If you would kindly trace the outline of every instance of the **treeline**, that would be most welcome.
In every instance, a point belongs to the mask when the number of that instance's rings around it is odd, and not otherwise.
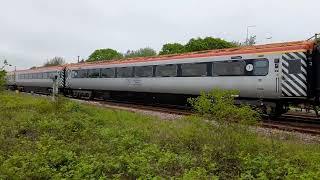
[[[79,62],[90,62],[101,61],[116,60],[132,58],[143,57],[151,57],[161,55],[179,54],[184,53],[200,51],[219,49],[230,48],[255,44],[255,36],[251,36],[246,42],[234,42],[236,41],[231,42],[218,38],[209,37],[201,38],[193,38],[189,40],[186,44],[174,43],[168,43],[163,45],[159,53],[155,50],[149,47],[143,48],[136,50],[129,50],[125,53],[122,53],[114,49],[108,48],[95,50],[88,58],[87,60],[82,60]],[[67,63],[62,57],[55,57],[47,61],[43,66],[45,67],[60,65]]]
[[[239,46],[239,43],[231,42],[226,41],[219,38],[207,37],[205,38],[193,38],[189,40],[187,44],[173,43],[168,43],[163,45],[159,53],[158,53],[153,49],[149,47],[143,48],[136,50],[129,50],[123,54],[113,49],[99,49],[94,51],[89,57],[87,61],[88,62],[100,61],[107,60],[113,60],[127,58],[144,57],[148,57],[160,55],[178,54],[183,53],[199,51],[218,49],[229,48],[235,47]]]

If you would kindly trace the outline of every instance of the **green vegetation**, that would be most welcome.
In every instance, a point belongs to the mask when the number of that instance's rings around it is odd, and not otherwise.
[[[235,47],[234,44],[218,38],[207,37],[203,39],[201,38],[194,39],[192,38],[185,46],[186,50],[189,52],[199,51],[208,50],[219,49],[230,48]]]
[[[142,48],[138,50],[132,51],[133,50],[128,50],[126,54],[123,56],[126,58],[143,57],[147,57],[156,56],[157,54],[157,53],[154,49],[150,48],[146,47],[148,48]]]
[[[204,121],[197,117],[191,117],[174,121],[167,121],[128,112],[99,108],[87,105],[83,105],[61,98],[54,102],[41,98],[37,98],[25,95],[18,95],[11,93],[0,93],[0,179],[60,179],[64,178],[83,179],[108,179],[112,178],[121,179],[133,179],[137,178],[148,179],[155,177],[168,179],[172,177],[186,179],[257,179],[315,179],[320,177],[320,145],[301,144],[292,140],[288,141],[280,141],[275,138],[271,139],[254,134],[235,124],[227,126],[216,125],[210,121]],[[223,98],[227,96],[218,95]]]
[[[4,90],[4,87],[6,82],[5,78],[6,74],[6,71],[5,70],[1,70],[0,68],[0,91]]]
[[[55,66],[62,65],[66,63],[64,59],[65,58],[59,57],[55,57],[51,59],[46,62],[43,66],[44,67]]]
[[[234,97],[240,93],[235,90],[227,90],[215,89],[208,93],[202,92],[200,96],[196,98],[192,98],[188,100],[196,112],[203,116],[207,119],[215,121],[224,124],[226,123],[229,127],[230,124],[235,122],[243,124],[243,125],[254,124],[260,119],[260,114],[256,111],[252,110],[250,106],[246,105],[238,106],[235,105]]]
[[[160,52],[159,53],[160,55],[175,54],[179,54],[187,52],[185,46],[181,44],[177,43],[167,43],[169,44],[164,44]]]
[[[111,49],[99,49],[97,50],[96,50],[90,55],[88,60],[87,61],[89,62],[105,60],[110,60],[119,59],[123,58],[123,55],[115,50]]]
[[[228,48],[238,47],[236,43],[228,42],[219,38],[207,37],[205,38],[194,38],[190,39],[188,43],[184,45],[177,43],[171,43],[163,45],[161,52],[160,50],[160,55],[171,54],[178,54],[188,52],[192,52],[210,50]]]
[[[164,45],[158,55],[179,54],[189,52],[219,49],[237,47],[237,43],[228,42],[219,38],[207,37],[203,39],[201,38],[194,39],[193,37],[186,45],[184,45],[177,43],[169,43]],[[90,55],[88,60],[86,61],[88,62],[108,60],[114,60],[126,58],[143,57],[157,56],[157,52],[153,49],[148,47],[146,48],[142,48],[134,51],[130,50],[129,50],[124,54],[121,53],[113,49],[100,49],[96,50]]]

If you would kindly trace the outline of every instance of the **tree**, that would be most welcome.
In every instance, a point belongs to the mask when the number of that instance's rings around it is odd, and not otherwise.
[[[256,44],[256,36],[254,35],[255,36],[250,36],[247,40],[243,42],[238,41],[234,41],[230,42],[235,46],[238,47],[251,46]]]
[[[235,44],[226,41],[219,38],[217,38],[207,37],[203,39],[201,38],[193,39],[195,38],[190,39],[190,40],[185,46],[187,51],[190,52],[207,50],[220,49],[236,47]]]
[[[252,36],[251,36],[246,40],[245,45],[250,46],[257,44],[256,43],[256,36],[254,35]]]
[[[6,74],[6,71],[4,70],[0,70],[0,91],[2,91],[4,87],[6,82],[5,78]]]
[[[4,60],[3,64],[0,68],[0,91],[4,89],[4,84],[5,86],[6,80],[5,81],[6,74],[5,67],[7,66],[11,66],[11,64],[9,64],[7,60]]]
[[[6,66],[11,66],[13,65],[9,64],[7,60],[4,60],[3,64],[0,69],[0,71],[4,70]]]
[[[154,49],[147,47],[146,48],[142,48],[138,50],[135,51],[129,50],[127,52],[124,56],[126,57],[124,58],[142,57],[146,57],[155,56],[157,55],[157,53]]]
[[[96,50],[90,55],[88,60],[86,61],[89,62],[99,61],[106,60],[110,60],[119,59],[123,58],[123,55],[115,50],[111,49],[100,49]]]
[[[61,65],[65,64],[65,60],[61,57],[55,57],[49,60],[43,65],[44,67],[55,66]]]
[[[159,54],[161,55],[174,54],[178,54],[186,52],[186,49],[184,45],[177,43],[167,43],[169,44],[164,44]]]

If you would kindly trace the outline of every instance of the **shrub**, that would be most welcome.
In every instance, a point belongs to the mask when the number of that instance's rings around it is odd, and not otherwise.
[[[235,90],[227,90],[215,89],[207,93],[202,91],[200,96],[196,98],[191,98],[188,100],[191,105],[196,111],[202,115],[206,116],[208,119],[226,123],[231,122],[236,122],[244,124],[251,124],[256,122],[259,118],[259,113],[251,109],[251,107],[247,105],[236,106],[234,98],[240,93]]]

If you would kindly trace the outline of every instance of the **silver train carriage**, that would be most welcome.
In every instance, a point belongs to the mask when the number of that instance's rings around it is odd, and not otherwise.
[[[20,71],[16,71],[15,74],[16,77],[15,84],[18,90],[23,91],[39,93],[49,94],[52,92],[53,84],[53,79],[57,79],[58,83],[63,81],[62,76],[60,76],[60,71],[61,73],[64,67],[60,66],[56,67],[40,68],[36,69],[32,69]],[[60,87],[61,89],[61,84]]]
[[[312,41],[301,41],[299,42],[281,43],[240,48],[208,51],[178,55],[131,59],[120,61],[93,63],[71,64],[64,67],[56,67],[54,73],[59,74],[60,88],[65,95],[83,98],[121,98],[147,100],[166,103],[166,99],[177,103],[186,103],[187,98],[199,95],[201,91],[209,91],[215,88],[240,90],[238,103],[247,103],[263,107],[270,112],[284,113],[290,103],[319,103],[320,72],[316,69],[320,68],[319,47]],[[16,82],[18,87],[38,87],[51,88],[52,81],[43,73],[52,73],[48,69],[40,70],[28,71],[24,73],[16,72]]]

